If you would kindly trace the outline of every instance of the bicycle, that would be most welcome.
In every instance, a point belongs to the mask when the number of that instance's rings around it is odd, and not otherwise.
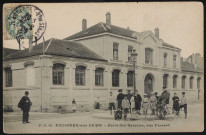
[[[165,112],[162,112],[164,114],[161,115],[161,109],[159,105],[157,108],[157,116],[160,118],[165,118],[166,115],[169,115],[174,113],[174,111],[172,107],[169,107],[166,103],[165,108]]]

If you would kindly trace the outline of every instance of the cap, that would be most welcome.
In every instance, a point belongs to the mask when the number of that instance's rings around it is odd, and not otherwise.
[[[155,94],[158,94],[158,92],[155,92]]]
[[[182,92],[182,94],[185,94],[185,92]]]
[[[122,92],[122,89],[119,89],[118,92]]]
[[[129,92],[132,90],[127,90]]]
[[[27,91],[25,91],[25,94],[29,94],[29,92]]]

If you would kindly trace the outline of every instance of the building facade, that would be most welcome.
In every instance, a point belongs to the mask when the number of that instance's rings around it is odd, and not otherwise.
[[[82,31],[66,38],[63,40],[55,39],[51,39],[45,42],[45,48],[42,42],[30,49],[19,51],[15,50],[5,49],[4,61],[3,64],[4,68],[3,73],[4,77],[4,106],[8,109],[18,111],[17,104],[26,89],[29,91],[32,102],[33,102],[32,111],[55,112],[61,106],[65,111],[70,111],[72,100],[75,99],[77,104],[77,110],[90,110],[94,108],[94,104],[98,97],[103,109],[107,109],[109,92],[113,92],[116,96],[118,89],[122,89],[124,93],[128,90],[134,90],[134,84],[141,95],[153,92],[157,92],[161,94],[163,85],[167,88],[171,95],[175,92],[180,96],[183,91],[185,92],[189,102],[203,100],[204,87],[203,68],[203,59],[199,54],[191,55],[185,62],[181,57],[181,49],[164,42],[159,36],[159,29],[155,28],[154,33],[150,31],[138,32],[118,27],[111,24],[111,13],[106,13],[106,23],[101,22],[87,29],[87,20],[83,18],[82,25]],[[135,68],[132,61],[132,54],[134,50],[137,54]]]

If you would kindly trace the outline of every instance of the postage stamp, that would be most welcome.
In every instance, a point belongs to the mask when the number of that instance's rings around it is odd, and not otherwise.
[[[38,41],[42,36],[44,33],[46,29],[47,23],[46,23],[44,15],[41,9],[40,10],[37,6],[29,5],[21,5],[17,6],[9,6],[5,8],[4,7],[5,13],[5,24],[6,30],[4,34],[4,38],[9,40],[10,39],[16,39],[18,40],[23,39],[27,39],[32,38],[32,42]]]

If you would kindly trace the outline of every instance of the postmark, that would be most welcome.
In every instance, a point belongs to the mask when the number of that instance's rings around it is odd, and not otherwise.
[[[42,10],[36,6],[32,5],[20,5],[16,7],[5,8],[5,19],[6,29],[5,36],[3,36],[7,39],[17,39],[18,43],[20,39],[32,39],[32,42],[36,42],[37,41],[42,37],[46,29],[47,24]]]

